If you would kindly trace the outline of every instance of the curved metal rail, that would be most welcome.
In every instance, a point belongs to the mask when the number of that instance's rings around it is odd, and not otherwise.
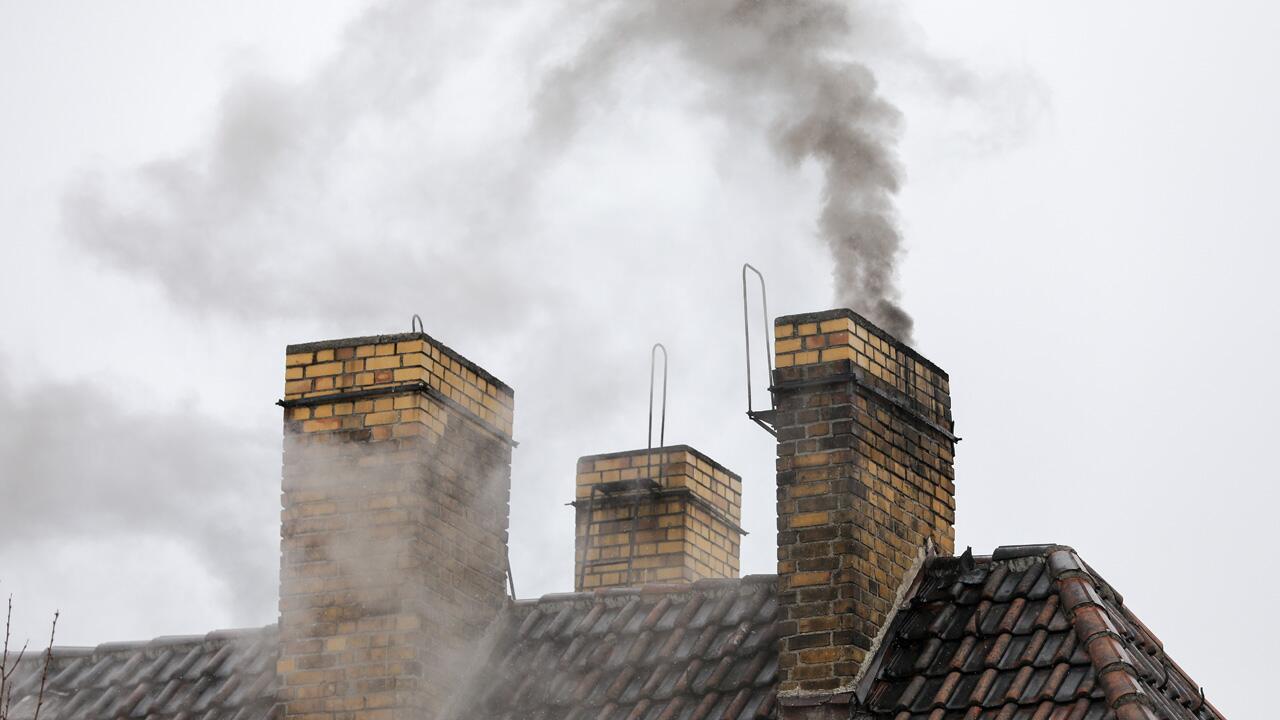
[[[761,296],[763,342],[765,357],[765,366],[768,370],[768,387],[772,388],[773,354],[770,339],[766,284],[762,273],[749,263],[743,263],[742,270],[743,309],[746,366],[747,416],[776,438],[777,432],[769,422],[775,404],[771,389],[769,410],[756,411],[754,407],[752,389],[752,372],[750,359],[751,349],[748,295],[748,270],[754,273],[759,281]]]
[[[647,497],[654,497],[662,491],[661,478],[653,479],[653,454],[654,406],[656,382],[657,353],[661,349],[663,361],[661,404],[658,427],[659,433],[658,449],[665,446],[665,421],[667,406],[667,396],[669,356],[667,349],[662,343],[655,343],[651,349],[648,417],[644,476],[627,482],[612,483],[613,488],[598,484],[592,486],[586,502],[586,526],[582,543],[582,558],[577,570],[576,589],[583,589],[588,567],[603,561],[592,561],[589,556],[593,537],[593,527],[597,524],[596,515],[598,496],[620,498],[629,506],[629,516],[615,520],[625,520],[629,526],[628,536],[629,548],[626,560],[626,585],[633,581],[637,536],[637,525],[642,501]]]
[[[648,449],[652,450],[654,392],[656,361],[657,350],[661,349],[663,357],[662,393],[662,407],[660,419],[659,448],[665,445],[665,420],[667,404],[667,385],[669,358],[667,350],[662,343],[655,343],[651,349],[651,359],[649,393],[649,406],[647,444]]]

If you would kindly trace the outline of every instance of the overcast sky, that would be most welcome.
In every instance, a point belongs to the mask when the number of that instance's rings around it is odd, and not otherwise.
[[[788,85],[725,81],[705,18],[668,17],[683,34],[615,24],[621,2],[433,3],[275,0],[246,3],[146,0],[127,3],[0,1],[0,591],[15,594],[17,636],[40,637],[53,608],[61,608],[60,643],[86,644],[274,622],[283,346],[293,342],[406,330],[417,312],[428,330],[517,389],[511,555],[521,596],[571,588],[573,473],[576,456],[643,446],[649,345],[661,340],[672,352],[668,441],[692,444],[744,476],[744,573],[774,571],[773,440],[744,417],[739,264],[749,260],[767,275],[772,315],[831,308],[838,289],[821,214],[833,182],[821,156],[787,157],[775,131],[787,108]],[[913,318],[916,347],[951,373],[957,429],[958,544],[985,554],[1001,544],[1056,542],[1072,545],[1116,588],[1227,715],[1263,717],[1270,678],[1277,486],[1277,262],[1280,57],[1273,3],[929,2],[851,5],[848,29],[822,38],[822,59],[866,66],[899,116],[875,126],[901,177],[892,205],[904,240],[894,291]],[[552,92],[568,68],[582,70],[565,97]]]

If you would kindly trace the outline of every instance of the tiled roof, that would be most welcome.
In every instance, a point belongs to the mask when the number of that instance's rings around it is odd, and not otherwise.
[[[1198,686],[1165,654],[1161,643],[1123,603],[1122,598],[1070,549],[1058,545],[999,548],[991,558],[936,558],[929,563],[909,606],[894,621],[867,701],[873,711],[896,720],[996,720],[1092,720],[1096,718],[1190,720],[1221,720],[1221,715],[1205,701]]]
[[[40,718],[52,720],[116,720],[122,718],[154,720],[270,720],[274,698],[277,637],[275,625],[266,628],[215,632],[202,636],[164,637],[149,642],[105,644],[94,648],[55,648],[49,670]],[[13,678],[12,720],[29,720],[34,714],[44,654],[25,658]]]
[[[741,580],[704,580],[693,583],[555,595],[511,605],[490,632],[488,653],[476,674],[475,686],[465,691],[458,717],[481,717],[494,720],[660,720],[707,718],[730,720],[773,717],[776,662],[774,623],[777,610],[774,576],[750,576]]]
[[[991,557],[934,558],[928,562],[907,606],[896,616],[865,684],[862,706],[872,717],[893,720],[1222,720],[1194,683],[1165,653],[1159,640],[1124,605],[1121,597],[1070,549],[1058,546],[1002,547]],[[463,694],[459,716],[502,719],[587,720],[687,720],[774,717],[776,577],[754,577],[551,596],[514,604],[493,628],[473,686]]]
[[[1194,683],[1164,652],[1162,644],[1125,606],[1120,596],[1068,547],[1003,547],[990,557],[934,558],[927,563],[907,604],[894,619],[861,692],[864,711],[880,720],[1223,720]],[[739,720],[776,717],[776,577],[753,577],[556,595],[509,604],[486,634],[471,685],[458,693],[454,717],[496,720]],[[41,717],[50,720],[272,720],[278,636],[273,627],[55,652]],[[27,659],[15,676],[13,719],[29,720],[39,679],[39,664]]]

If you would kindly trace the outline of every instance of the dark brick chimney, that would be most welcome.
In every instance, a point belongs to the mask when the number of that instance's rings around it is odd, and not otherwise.
[[[349,339],[289,346],[286,359],[285,414],[280,612],[281,649],[277,667],[281,720],[430,720],[437,717],[480,635],[504,603],[513,395],[505,384],[423,333]]]
[[[953,431],[947,373],[849,309],[777,318],[775,383],[777,448],[778,565],[780,607],[779,698],[784,718],[848,717],[850,700],[865,663],[926,553],[952,554],[954,541]]]

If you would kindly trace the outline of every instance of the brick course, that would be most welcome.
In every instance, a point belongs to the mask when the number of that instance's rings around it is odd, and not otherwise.
[[[290,346],[286,358],[285,424],[281,538],[279,701],[286,720],[428,720],[437,716],[480,635],[504,603],[513,395],[507,386],[430,337],[417,333]]]
[[[741,478],[687,445],[582,457],[578,462],[575,494],[576,522],[575,586],[577,590],[633,586],[649,582],[693,581],[698,579],[736,577],[739,571]],[[583,573],[584,557],[588,566]]]
[[[513,392],[509,387],[452,350],[425,334],[410,333],[397,335],[355,338],[347,340],[294,345],[289,347],[286,358],[285,400],[313,399],[358,391],[376,390],[417,383],[429,386],[442,397],[480,418],[486,424],[509,436],[512,430]]]
[[[780,695],[836,695],[849,692],[923,549],[930,543],[941,554],[951,554],[954,543],[954,442],[947,374],[851,310],[779,318],[775,324],[777,464]]]

